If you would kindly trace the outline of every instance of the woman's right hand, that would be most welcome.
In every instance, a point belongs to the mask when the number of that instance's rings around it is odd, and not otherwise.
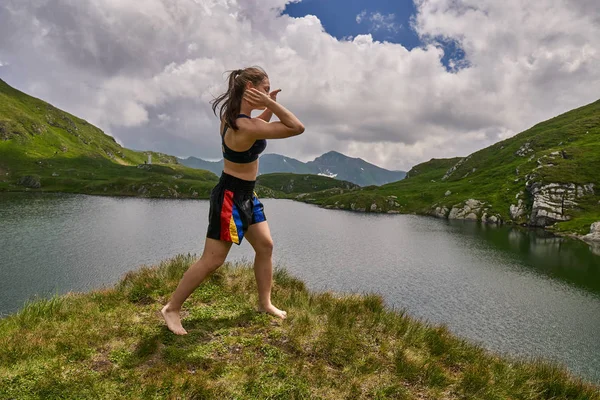
[[[243,97],[252,107],[261,108],[267,108],[273,100],[266,94],[254,88],[250,88],[245,90]]]

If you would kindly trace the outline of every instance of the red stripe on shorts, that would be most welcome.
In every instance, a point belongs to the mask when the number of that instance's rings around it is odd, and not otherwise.
[[[229,230],[233,206],[233,191],[225,190],[224,194],[224,198],[221,211],[221,216],[220,220],[221,226],[221,233],[220,231],[221,240],[226,241],[231,241],[230,228]]]

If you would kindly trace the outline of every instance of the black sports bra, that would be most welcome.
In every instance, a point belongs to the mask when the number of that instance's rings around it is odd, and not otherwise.
[[[256,140],[252,146],[252,147],[245,151],[238,152],[231,149],[225,144],[224,137],[228,127],[227,123],[224,123],[224,129],[222,135],[222,145],[223,157],[228,160],[237,163],[249,163],[254,161],[258,159],[259,154],[265,150],[267,144],[265,139]],[[237,118],[252,118],[244,114],[239,114]]]

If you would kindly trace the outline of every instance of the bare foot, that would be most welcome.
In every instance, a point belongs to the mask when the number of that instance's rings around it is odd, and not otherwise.
[[[267,313],[278,317],[284,320],[287,316],[287,312],[279,309],[274,306],[271,303],[271,305],[267,307],[263,307],[259,306],[258,309],[259,312]]]
[[[167,304],[161,309],[161,313],[167,325],[168,329],[172,331],[175,335],[184,335],[188,332],[182,327],[180,315],[179,311],[173,311],[168,309],[169,305]]]

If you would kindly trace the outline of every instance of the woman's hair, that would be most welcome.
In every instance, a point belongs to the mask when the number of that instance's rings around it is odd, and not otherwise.
[[[237,131],[238,127],[235,121],[240,112],[242,98],[244,93],[247,82],[251,82],[255,85],[259,85],[264,79],[268,77],[265,71],[261,68],[257,66],[235,70],[231,71],[228,80],[228,90],[224,93],[211,101],[214,114],[217,115],[216,111],[219,107],[219,117],[227,123],[233,129]]]

